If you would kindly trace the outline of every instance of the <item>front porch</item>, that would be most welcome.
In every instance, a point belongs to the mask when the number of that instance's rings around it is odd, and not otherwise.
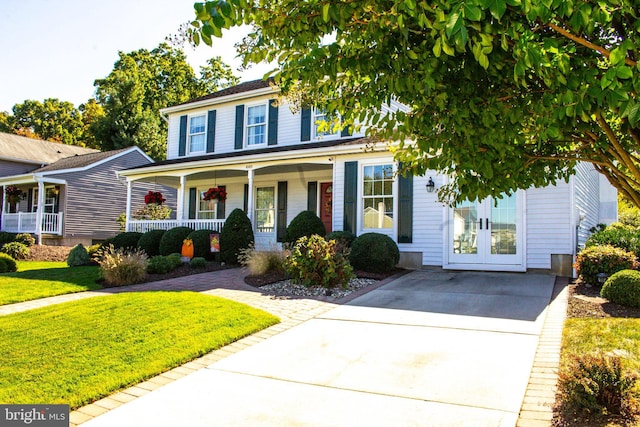
[[[171,220],[130,220],[128,223],[127,231],[144,233],[151,230],[168,230],[177,227],[188,227],[194,230],[203,230],[201,229],[213,230],[217,232],[221,231],[225,221],[224,219],[220,220],[216,219],[211,220],[207,219],[173,219]]]
[[[2,222],[1,231],[16,233],[45,234],[62,235],[63,225],[63,212],[53,213],[43,213],[39,228],[38,225],[38,212],[18,212],[16,213],[4,213],[2,216]]]

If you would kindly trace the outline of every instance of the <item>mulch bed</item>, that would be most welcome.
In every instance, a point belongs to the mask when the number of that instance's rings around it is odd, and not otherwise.
[[[247,275],[244,280],[246,284],[256,287],[261,287],[270,284],[286,280],[290,277],[284,272],[269,272],[262,275]],[[388,273],[373,273],[361,271],[354,271],[357,278],[365,279],[382,280],[404,270],[397,268]]]
[[[579,281],[569,285],[569,296],[567,316],[573,318],[605,318],[609,317],[624,318],[640,318],[640,308],[634,308],[612,303],[600,296],[600,286],[588,286]]]

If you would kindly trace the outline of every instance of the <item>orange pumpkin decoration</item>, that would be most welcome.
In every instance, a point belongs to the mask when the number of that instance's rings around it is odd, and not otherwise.
[[[181,253],[182,256],[191,259],[194,257],[194,250],[193,241],[190,239],[185,239],[182,246]]]

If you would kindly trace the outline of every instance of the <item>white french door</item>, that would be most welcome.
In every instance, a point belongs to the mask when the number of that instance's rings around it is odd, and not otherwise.
[[[489,198],[482,201],[466,201],[449,210],[448,245],[448,260],[444,267],[456,269],[472,269],[518,271],[524,271],[523,220],[523,198],[520,191],[510,196],[499,199]]]

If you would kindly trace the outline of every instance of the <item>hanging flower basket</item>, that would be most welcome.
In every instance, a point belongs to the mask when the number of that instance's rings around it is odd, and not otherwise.
[[[21,190],[15,185],[10,185],[5,188],[5,193],[10,204],[14,204],[19,203],[22,199],[22,190]]]
[[[162,205],[166,200],[163,196],[161,192],[157,192],[149,191],[145,196],[144,200],[146,205],[153,204],[158,205]]]
[[[226,192],[223,188],[219,187],[212,187],[207,190],[204,195],[203,198],[204,201],[210,201],[223,202],[225,201],[227,197],[227,193]]]

